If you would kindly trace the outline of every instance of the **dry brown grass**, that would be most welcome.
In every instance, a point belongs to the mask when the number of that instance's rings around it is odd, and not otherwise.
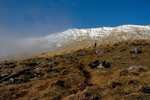
[[[43,54],[44,55],[14,61],[0,62],[0,75],[7,72],[11,69],[13,72],[8,76],[0,80],[0,81],[4,81],[0,85],[0,100],[149,100],[150,94],[148,88],[150,88],[150,56],[149,58],[150,52],[150,40],[141,40],[137,39],[135,40],[123,40],[110,42],[106,42],[102,44],[97,47],[99,49],[104,50],[104,54],[100,55],[96,54],[93,46],[89,46],[88,44],[83,44],[77,47],[71,48],[65,50],[61,50],[56,52]],[[100,69],[96,68],[92,69],[87,65],[96,60],[102,61],[107,60],[111,62],[111,67],[106,69],[107,68]],[[143,52],[140,54],[129,53],[134,48],[138,48]],[[138,65],[141,67],[133,70],[128,70],[129,66]],[[12,77],[16,79],[14,82],[8,81]],[[50,66],[49,62],[52,62]],[[34,74],[38,74],[35,77]]]

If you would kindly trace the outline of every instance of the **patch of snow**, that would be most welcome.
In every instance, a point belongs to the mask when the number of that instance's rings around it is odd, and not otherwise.
[[[98,28],[80,29],[70,29],[63,32],[55,33],[56,34],[51,34],[47,36],[43,37],[35,38],[26,39],[27,44],[35,48],[37,45],[37,48],[56,48],[54,47],[58,48],[62,47],[66,45],[71,45],[73,43],[78,42],[76,43],[81,42],[85,40],[98,40],[100,41],[107,37],[111,37],[109,39],[105,39],[105,41],[111,41],[112,37],[114,39],[123,39],[140,38],[150,38],[150,26],[131,25],[130,25],[121,25],[123,26],[113,27],[104,27]]]

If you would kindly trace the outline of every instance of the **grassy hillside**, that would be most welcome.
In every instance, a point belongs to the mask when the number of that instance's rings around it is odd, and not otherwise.
[[[97,46],[98,49],[104,51],[104,53],[100,54],[95,53],[94,45],[87,48],[87,45],[77,47],[73,49],[64,50],[51,53],[47,54],[43,54],[40,56],[29,58],[28,59],[9,61],[1,62],[0,65],[0,100],[149,100],[150,98],[150,40],[126,40],[122,41],[117,41],[105,43]],[[96,68],[102,61],[107,61],[111,64],[109,68]]]

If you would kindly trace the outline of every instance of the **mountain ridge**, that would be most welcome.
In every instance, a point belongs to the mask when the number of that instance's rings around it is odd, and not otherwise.
[[[84,43],[88,44],[87,45],[87,47],[91,45],[95,42],[100,43],[98,44],[110,41],[118,40],[135,39],[150,39],[150,27],[149,25],[145,26],[137,25],[120,25],[122,26],[114,27],[105,27],[97,28],[79,29],[75,29],[77,28],[66,30],[67,31],[51,34],[47,36],[36,38],[30,38],[18,41],[19,45],[18,43],[19,46],[15,46],[20,48],[16,51],[16,49],[14,46],[14,52],[12,52],[12,48],[11,47],[10,54],[11,55],[7,55],[9,53],[6,53],[6,55],[2,57],[1,56],[2,61],[4,59],[10,59],[26,57],[33,56],[37,55],[41,53],[52,52],[59,50],[61,50],[74,47]]]
[[[55,46],[59,48],[59,47],[63,47],[65,45],[69,45],[69,43],[74,42],[81,42],[86,40],[91,41],[104,41],[103,37],[104,38],[114,35],[114,37],[115,39],[119,39],[117,38],[119,37],[115,37],[117,35],[121,36],[119,38],[122,39],[128,39],[133,38],[135,39],[140,38],[147,39],[145,38],[150,38],[150,26],[131,25],[121,25],[123,26],[113,27],[107,27],[97,28],[79,29],[75,29],[77,28],[66,30],[66,31],[53,34],[44,37],[36,38],[31,38],[26,40],[30,42],[28,43],[31,45],[41,44],[42,43],[41,47],[48,48],[49,48],[55,45]],[[131,37],[134,35],[136,35],[135,37]],[[110,40],[107,41],[111,41],[111,38]]]

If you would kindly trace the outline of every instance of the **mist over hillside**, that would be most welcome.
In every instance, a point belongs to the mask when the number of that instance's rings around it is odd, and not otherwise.
[[[67,48],[68,47],[72,47],[80,44],[81,43],[85,42],[89,43],[89,45],[94,42],[97,41],[100,43],[110,41],[117,40],[136,39],[149,39],[150,37],[150,26],[129,25],[121,25],[123,26],[113,27],[104,27],[98,28],[80,29],[70,29],[63,32],[62,32],[51,34],[47,36],[36,38],[20,39],[10,38],[2,36],[1,35],[0,42],[0,60],[4,60],[18,58],[27,57],[39,54],[44,52],[48,52],[55,51],[61,49]]]

